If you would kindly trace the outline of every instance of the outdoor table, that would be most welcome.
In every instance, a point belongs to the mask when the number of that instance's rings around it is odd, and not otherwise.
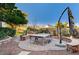
[[[27,34],[30,38],[31,41],[32,38],[31,37],[35,37],[35,42],[39,41],[38,40],[38,38],[43,38],[43,46],[44,44],[44,40],[45,38],[50,36],[50,34]]]

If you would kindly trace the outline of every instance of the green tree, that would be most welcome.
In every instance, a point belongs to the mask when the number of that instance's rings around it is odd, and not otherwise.
[[[15,3],[0,3],[0,21],[1,21],[5,22],[9,24],[13,27],[13,24],[17,25],[22,24],[27,24],[28,22],[27,17],[26,19],[27,15],[27,14],[24,13],[15,6]]]

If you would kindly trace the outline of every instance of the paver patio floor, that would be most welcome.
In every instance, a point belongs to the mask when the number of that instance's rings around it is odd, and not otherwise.
[[[13,40],[7,43],[2,44],[2,46],[0,46],[0,55],[17,55],[22,51],[26,51],[27,53],[27,51],[27,50],[24,50],[18,47],[18,43],[20,42],[15,42],[14,38]],[[31,52],[27,55],[79,55],[79,52],[75,53],[70,53],[65,50],[61,50],[57,51],[59,50],[54,51],[56,50],[52,50],[50,51],[29,51],[28,52]]]

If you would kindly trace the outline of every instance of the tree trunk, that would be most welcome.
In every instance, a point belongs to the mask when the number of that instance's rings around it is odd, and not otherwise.
[[[8,24],[10,25],[12,29],[16,29],[16,27],[14,27],[14,25],[10,23]]]

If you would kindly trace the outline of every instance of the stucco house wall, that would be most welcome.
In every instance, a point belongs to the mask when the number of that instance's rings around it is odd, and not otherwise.
[[[0,27],[6,27],[6,23],[2,22],[0,22]]]

